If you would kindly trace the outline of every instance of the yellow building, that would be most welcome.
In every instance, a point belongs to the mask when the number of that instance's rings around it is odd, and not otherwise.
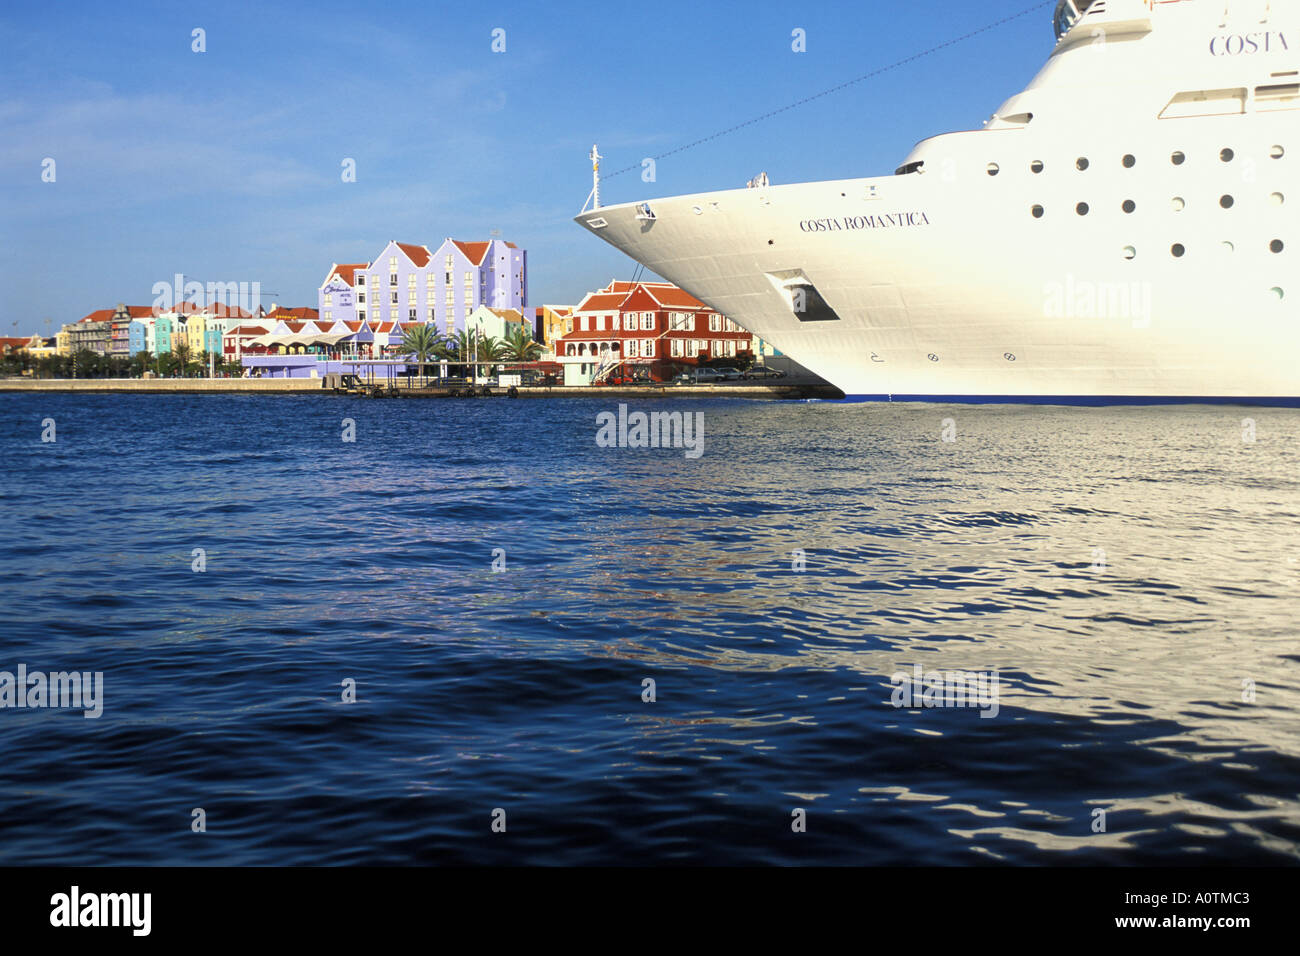
[[[572,331],[573,306],[565,305],[542,305],[541,310],[541,329],[542,338],[541,343],[549,350],[553,351],[556,341],[565,334]]]
[[[71,333],[68,326],[64,325],[56,335],[56,354],[63,356],[69,356],[72,354]]]

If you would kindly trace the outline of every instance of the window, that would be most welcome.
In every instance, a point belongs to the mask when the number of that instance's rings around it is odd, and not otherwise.
[[[682,353],[682,342],[678,339],[673,339],[671,342],[671,353],[672,357],[681,357]]]
[[[450,281],[450,272],[453,268],[454,262],[454,254],[447,254],[445,258],[445,269],[448,273],[448,281]]]
[[[604,316],[596,316],[595,319],[595,331],[604,331]]]
[[[715,315],[711,315],[709,318],[709,331],[718,331],[720,327],[719,317]]]
[[[332,313],[329,309],[324,312],[324,319],[328,321],[332,319]]]
[[[1159,114],[1159,119],[1185,118],[1203,116],[1240,114],[1245,112],[1246,87],[1209,90],[1187,91],[1176,94]]]
[[[1256,108],[1262,111],[1292,109],[1300,108],[1300,84],[1293,83],[1261,86],[1255,88],[1255,98]]]
[[[1176,259],[1181,257],[1186,253],[1185,247],[1181,244],[1176,243],[1171,248],[1171,253]]]
[[[1086,171],[1090,166],[1089,160],[1085,157],[1079,157],[1076,161],[1076,168],[1080,171]]]
[[[398,302],[398,293],[394,291],[390,293],[391,299],[391,304],[395,306]]]
[[[409,320],[415,322],[413,321],[417,321],[417,310],[413,308],[409,310]]]
[[[621,317],[618,313],[611,317],[611,330],[616,331],[620,331],[621,321]]]
[[[390,256],[390,272],[395,272],[397,269],[397,263],[398,261],[396,256]]]
[[[1129,169],[1133,168],[1136,163],[1136,158],[1131,154],[1126,154],[1121,161],[1124,168]]]
[[[414,289],[416,285],[416,281],[417,277],[414,273],[408,275],[408,289]]]
[[[1044,163],[1040,160],[1033,160],[1030,165],[1031,170],[1034,174],[1038,174],[1042,172],[1044,168]]]
[[[573,330],[573,318],[565,318],[565,334],[570,334]]]
[[[398,319],[398,309],[392,308],[390,311],[390,320],[395,321]]]
[[[640,340],[636,339],[629,339],[627,342],[627,348],[626,353],[627,357],[639,357],[640,353]]]
[[[358,292],[357,298],[357,302],[364,305],[366,300],[364,292]]]
[[[1122,209],[1126,214],[1130,214],[1134,212],[1136,208],[1136,203],[1130,199],[1124,201],[1122,205]]]
[[[329,306],[327,305],[332,305],[332,293],[325,293],[323,297],[323,304]]]
[[[655,340],[645,340],[642,344],[642,357],[651,358],[655,357]]]
[[[1088,203],[1084,202],[1079,202],[1076,207],[1076,211],[1079,216],[1086,216],[1090,210]]]
[[[370,277],[370,281],[372,288],[377,288],[379,281],[378,275],[373,273]]]
[[[435,321],[436,317],[434,308],[430,307],[428,310],[428,321],[431,323]]]
[[[429,288],[433,288],[435,284],[435,278],[434,273],[430,271],[431,272],[426,273],[426,286]]]
[[[655,328],[654,317],[654,313],[650,312],[647,312],[642,314],[642,330],[647,331],[651,331]]]
[[[408,305],[415,305],[417,301],[417,295],[416,290],[412,289],[408,291]]]
[[[395,272],[390,275],[390,287],[396,287],[398,284],[398,278]]]
[[[733,339],[726,342],[726,353],[728,357],[734,357],[736,354],[736,343]]]

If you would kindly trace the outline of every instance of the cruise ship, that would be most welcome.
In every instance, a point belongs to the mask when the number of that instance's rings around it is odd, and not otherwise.
[[[934,136],[917,144],[890,176],[771,186],[764,176],[739,189],[605,206],[588,207],[575,221],[860,400],[1121,404],[1187,402],[1300,405],[1300,216],[1300,0],[1061,0],[1054,14],[1055,44],[1038,74],[977,129]]]

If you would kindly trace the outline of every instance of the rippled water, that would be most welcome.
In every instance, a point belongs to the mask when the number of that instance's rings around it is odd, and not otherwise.
[[[1300,567],[1300,418],[1295,411],[1196,407],[1087,409],[684,401],[670,407],[704,413],[706,452],[597,448],[595,414],[617,406],[597,400],[374,401],[328,396],[0,395],[4,531],[0,546],[0,669],[103,671],[105,703],[98,721],[71,710],[0,709],[0,863],[819,862],[882,864],[1295,862],[1300,853],[1300,673],[1295,624]],[[969,708],[893,708],[891,674],[923,670],[998,672],[997,717]],[[41,443],[42,419],[54,418],[57,441]],[[207,833],[191,832],[193,809],[206,811]],[[341,441],[341,419],[355,419],[356,442]],[[506,833],[491,832],[494,808],[505,811]],[[792,832],[794,809],[806,811],[806,833]],[[342,702],[344,680],[356,680],[356,703]],[[942,419],[952,418],[957,440],[941,441]],[[194,548],[206,551],[206,572],[192,571]],[[1254,420],[1256,441],[1243,441],[1243,417]]]

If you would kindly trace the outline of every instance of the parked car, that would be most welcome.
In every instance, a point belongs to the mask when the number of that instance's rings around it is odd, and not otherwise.
[[[696,384],[711,384],[727,380],[719,370],[708,368],[700,368],[680,374],[674,381],[677,384],[687,385]]]
[[[723,381],[735,381],[741,379],[741,373],[739,369],[732,367],[717,367],[712,370],[721,375]]]
[[[786,377],[787,373],[782,370],[774,369],[763,366],[754,366],[742,374],[742,378],[748,380],[780,379]]]

